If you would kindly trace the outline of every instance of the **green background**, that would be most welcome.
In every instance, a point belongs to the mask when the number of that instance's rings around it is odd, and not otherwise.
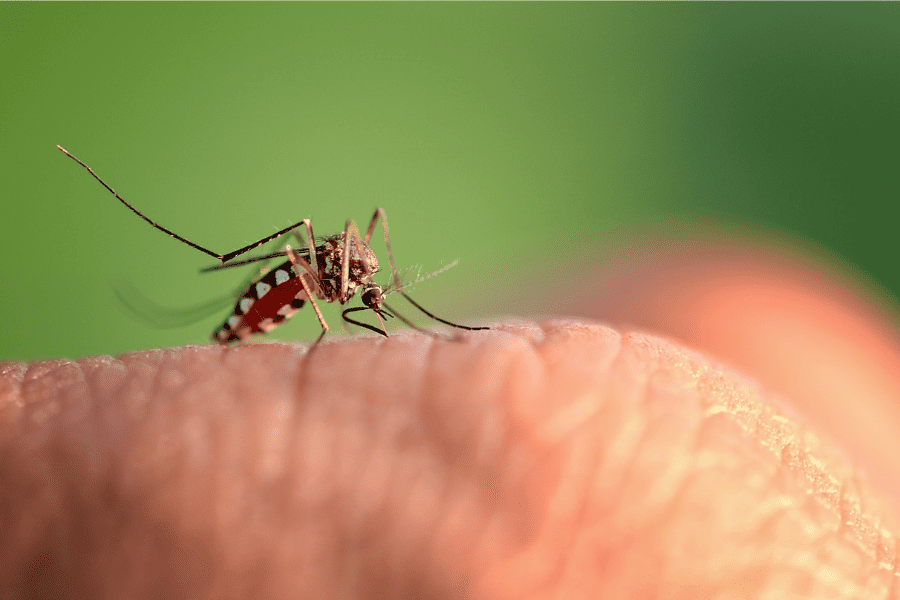
[[[190,326],[159,330],[131,318],[110,283],[127,280],[149,300],[175,309],[229,292],[244,273],[197,274],[208,258],[154,230],[126,210],[54,145],[61,144],[90,165],[130,202],[177,233],[219,252],[229,251],[308,216],[319,234],[332,233],[351,217],[364,226],[376,205],[386,207],[399,266],[422,265],[427,272],[459,257],[461,265],[415,288],[419,301],[446,318],[468,321],[497,314],[516,315],[515,294],[538,287],[563,264],[593,261],[571,250],[599,245],[610,233],[666,223],[722,223],[788,235],[840,257],[892,299],[900,289],[896,230],[900,150],[900,6],[893,4],[137,4],[46,4],[2,2],[0,8],[1,233],[0,358],[72,357],[205,341],[230,308]],[[319,329],[312,314],[301,313],[268,339],[311,339]],[[333,309],[325,315],[339,333],[339,317]]]

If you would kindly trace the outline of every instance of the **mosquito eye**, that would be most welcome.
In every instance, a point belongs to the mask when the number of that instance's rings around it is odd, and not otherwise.
[[[383,296],[380,289],[376,288],[369,288],[361,295],[361,300],[364,305],[369,308],[380,308]]]

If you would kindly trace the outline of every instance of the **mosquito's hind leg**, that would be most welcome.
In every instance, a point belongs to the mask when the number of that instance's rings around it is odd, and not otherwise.
[[[240,287],[236,293],[240,293],[257,280],[261,278],[269,272],[269,268],[266,266],[270,261],[271,259],[265,261],[261,261],[257,267],[251,270],[247,277],[243,281]],[[280,246],[279,242],[280,238],[275,238],[267,251],[268,252],[274,251],[274,247]]]
[[[261,246],[292,231],[301,225],[306,224],[307,230],[311,232],[308,219],[304,220],[266,237],[236,250],[223,254],[216,253],[175,233],[153,221],[125,200],[108,184],[95,173],[90,167],[58,144],[57,148],[85,169],[126,207],[152,226],[181,242],[219,260],[223,264],[253,249]],[[309,241],[314,246],[314,238]]]
[[[305,225],[308,232],[312,231],[309,218],[304,220],[264,238],[258,241],[226,254],[217,256],[223,264],[253,249],[261,246],[284,235],[289,233],[296,229],[301,225]],[[314,239],[310,239],[310,244],[314,245]]]

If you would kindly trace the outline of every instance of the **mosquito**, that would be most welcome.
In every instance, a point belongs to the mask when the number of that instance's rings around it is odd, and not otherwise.
[[[385,302],[385,296],[397,292],[424,314],[436,321],[455,328],[472,331],[490,329],[462,325],[437,317],[413,300],[404,290],[395,266],[386,216],[383,208],[376,208],[363,238],[353,220],[348,220],[343,232],[321,238],[317,244],[310,219],[305,219],[260,240],[225,254],[215,253],[157,224],[126,201],[88,166],[61,146],[56,147],[84,168],[125,206],[152,226],[181,242],[214,258],[221,263],[200,269],[204,272],[237,267],[283,257],[288,259],[271,269],[259,266],[236,293],[240,292],[231,315],[212,334],[213,341],[226,345],[232,342],[245,341],[260,333],[267,333],[291,317],[309,301],[322,328],[322,332],[314,343],[314,348],[330,330],[316,301],[347,303],[359,292],[363,306],[346,308],[341,312],[344,321],[370,330],[387,337],[384,318],[395,317],[410,327],[430,335],[434,333],[418,327]],[[379,262],[368,244],[380,219],[391,270],[391,283],[383,288],[371,278],[379,269]],[[378,319],[381,328],[350,318],[349,313],[372,310]],[[239,260],[234,260],[250,251],[270,243],[279,244],[278,250]],[[297,247],[280,241],[291,235],[298,243]],[[305,230],[306,240],[298,232],[301,227]]]

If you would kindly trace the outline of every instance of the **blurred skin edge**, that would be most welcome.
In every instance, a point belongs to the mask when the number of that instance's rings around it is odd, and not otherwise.
[[[628,285],[643,282],[649,273],[656,277],[667,269],[695,262],[710,264],[741,265],[764,275],[779,274],[806,282],[820,295],[844,303],[873,325],[873,329],[892,341],[892,347],[900,356],[900,301],[875,279],[826,247],[795,233],[721,220],[698,218],[688,221],[680,217],[660,218],[657,225],[623,224],[613,226],[596,236],[578,236],[571,245],[546,248],[549,265],[544,265],[540,286],[530,286],[534,293],[527,295],[516,294],[508,299],[508,304],[532,312],[561,312],[568,314],[578,308],[578,315],[594,319],[609,303],[608,298],[615,295],[620,302],[641,300]],[[506,288],[516,290],[526,287],[512,284]],[[675,271],[670,280],[685,274]],[[528,282],[534,284],[534,278],[529,275]]]
[[[900,468],[894,459],[900,452],[900,392],[900,334],[897,302],[869,277],[821,247],[796,236],[715,221],[673,222],[654,228],[622,228],[598,239],[581,243],[572,256],[558,257],[559,267],[548,271],[545,292],[511,299],[526,314],[563,314],[602,319],[624,331],[651,331],[716,356],[762,382],[772,393],[785,396],[801,418],[832,437],[900,508]],[[574,271],[589,263],[587,272]]]
[[[346,593],[470,595],[484,598],[611,595],[657,597],[662,589],[720,590],[729,585],[777,593],[785,582],[808,580],[809,561],[834,573],[830,581],[809,580],[810,590],[855,587],[861,597],[882,597],[894,578],[896,554],[893,522],[847,460],[759,392],[756,384],[697,354],[651,336],[619,333],[588,322],[557,321],[540,324],[509,323],[451,344],[416,335],[349,339],[321,346],[307,365],[303,347],[267,343],[236,348],[194,347],[86,359],[0,366],[0,476],[7,535],[0,553],[0,576],[23,586],[22,573],[41,561],[43,573],[97,596],[110,596],[113,588],[139,598],[163,584],[142,579],[141,570],[170,573],[169,584],[220,597],[346,597]],[[772,552],[805,554],[807,565],[772,565]],[[345,561],[352,563],[357,589],[346,589]],[[256,551],[279,551],[260,564]],[[192,547],[193,563],[175,561]],[[158,538],[161,524],[168,533],[163,543]]]

